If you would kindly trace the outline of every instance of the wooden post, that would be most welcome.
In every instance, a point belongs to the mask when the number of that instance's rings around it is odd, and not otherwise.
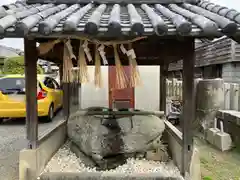
[[[160,101],[159,108],[160,106],[160,111],[164,111],[166,115],[166,80],[168,69],[168,65],[166,64],[162,65],[160,67],[160,93],[159,95]]]
[[[24,51],[25,67],[25,71],[26,91],[26,124],[28,144],[28,148],[32,149],[36,149],[37,148],[38,134],[38,121],[37,92],[37,65],[38,55],[36,45],[36,41],[25,38],[24,41]]]
[[[79,104],[78,109],[82,109],[82,85],[83,84],[79,83],[79,90],[78,88],[79,92]]]
[[[63,112],[65,120],[68,120],[69,114],[69,109],[70,111],[69,104],[70,98],[69,83],[64,82],[62,85],[63,89]]]
[[[193,122],[195,119],[195,107],[194,86],[194,72],[195,58],[194,39],[188,39],[190,40],[186,40],[184,48],[185,50],[183,60],[183,127],[182,125],[183,136],[182,167],[181,171],[184,176],[186,172],[189,172],[189,169],[190,165],[193,146]]]
[[[63,64],[59,65],[59,75],[60,85],[62,88],[63,81],[62,83],[63,71],[63,65],[61,65]]]

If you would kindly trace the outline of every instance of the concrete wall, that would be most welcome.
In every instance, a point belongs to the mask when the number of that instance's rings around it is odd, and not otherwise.
[[[159,86],[160,78],[160,66],[140,66],[139,69],[142,81],[143,84],[140,86],[135,88],[135,107],[136,109],[155,110],[159,110],[159,92],[160,84]]]
[[[39,145],[37,149],[24,149],[20,151],[19,158],[19,180],[35,180],[42,172],[48,162],[56,152],[64,143],[66,141],[67,135],[66,121],[62,120],[54,128],[44,133],[44,135],[39,139],[38,143]]]
[[[152,110],[159,110],[159,89],[160,67],[158,66],[139,66],[139,69],[142,81],[142,85],[138,87],[135,88],[135,108],[141,109]],[[103,106],[108,107],[109,105],[109,95],[108,88],[109,90],[108,77],[108,67],[106,67],[102,66],[102,70],[103,88],[99,89],[96,89],[94,83],[94,66],[89,66],[88,71],[89,69],[90,81],[90,82],[82,85],[81,90],[80,96],[81,100],[81,106],[82,108],[86,108],[92,106]]]
[[[103,84],[103,88],[97,90],[94,84],[94,71],[95,67],[93,66],[89,66],[88,69],[90,80],[91,81],[87,83],[82,85],[81,90],[81,106],[82,108],[86,108],[92,106],[101,106],[108,107],[109,103],[109,99],[108,87],[109,89],[108,82],[108,67],[106,66],[101,66]]]

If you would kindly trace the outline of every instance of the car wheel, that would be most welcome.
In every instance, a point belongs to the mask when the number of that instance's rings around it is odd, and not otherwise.
[[[3,122],[3,118],[0,118],[0,124],[4,123]]]
[[[49,108],[47,119],[47,122],[51,122],[53,120],[54,116],[54,107],[52,103]]]

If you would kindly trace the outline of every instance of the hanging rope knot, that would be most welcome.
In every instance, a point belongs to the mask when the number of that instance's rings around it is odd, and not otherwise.
[[[135,87],[142,84],[140,76],[139,70],[137,65],[136,56],[134,49],[132,48],[132,44],[129,44],[128,47],[129,49],[126,54],[127,54],[129,62],[129,64],[131,71],[130,85],[131,87]]]
[[[78,64],[79,70],[78,75],[79,79],[78,77],[79,82],[83,84],[87,82],[89,82],[89,77],[87,63],[86,61],[84,47],[86,45],[81,45],[82,43],[82,41],[80,41],[78,57]]]
[[[91,62],[93,59],[90,53],[90,49],[88,47],[88,42],[89,41],[85,40],[82,46],[86,55],[89,62]]]
[[[99,48],[98,49],[98,50],[103,61],[103,62],[104,65],[108,65],[108,63],[107,59],[105,55],[106,54],[104,50],[105,47],[102,43]]]
[[[72,69],[73,68],[72,59],[70,59],[71,55],[71,51],[69,49],[71,48],[67,47],[70,45],[66,43],[68,42],[64,42],[64,46],[63,61],[63,82],[68,82],[66,83],[73,82],[73,78]]]
[[[99,49],[97,43],[95,46],[95,69],[94,76],[95,74],[94,83],[97,89],[101,88],[102,87],[102,83],[101,68],[101,60],[100,53],[98,49]]]
[[[127,80],[127,76],[126,76],[124,68],[122,66],[118,52],[117,48],[117,44],[115,43],[113,43],[114,53],[115,62],[116,70],[116,81],[115,88],[118,89],[122,89],[127,88],[128,85]]]

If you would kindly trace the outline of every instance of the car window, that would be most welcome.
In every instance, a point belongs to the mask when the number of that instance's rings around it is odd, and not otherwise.
[[[44,85],[49,88],[51,89],[55,89],[55,86],[51,78],[46,77],[44,81]]]
[[[22,91],[24,90],[25,92],[25,79],[23,78],[1,78],[0,81],[0,91],[4,92],[9,91]]]
[[[55,89],[60,89],[60,86],[56,80],[52,79],[53,82],[55,86]]]
[[[20,92],[24,92],[25,94],[25,78],[0,78],[0,91],[2,91],[4,93],[9,93]],[[37,91],[39,91],[39,83],[38,81]]]

